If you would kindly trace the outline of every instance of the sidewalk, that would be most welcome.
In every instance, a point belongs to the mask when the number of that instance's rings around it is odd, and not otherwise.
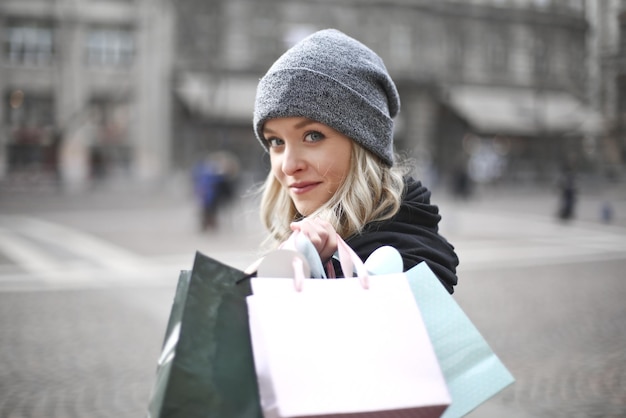
[[[619,384],[624,375],[624,298],[626,294],[623,278],[624,258],[526,265],[520,268],[468,269],[454,296],[517,379],[516,383],[470,415],[477,418],[529,418],[533,416],[624,416],[623,396]],[[1,295],[0,310],[7,342],[0,351],[0,394],[0,416],[92,416],[124,418],[143,414],[152,382],[177,275],[174,270],[163,273],[169,282],[167,286],[114,286],[97,289],[80,288],[43,292],[8,292]],[[126,185],[73,194],[58,194],[47,189],[34,192],[0,190],[0,214],[27,215],[83,231],[131,251],[160,267],[166,256],[192,256],[195,249],[205,249],[207,254],[245,251],[256,246],[247,233],[262,233],[256,205],[249,201],[226,214],[232,222],[220,232],[204,234],[197,230],[193,197],[183,182],[174,182],[157,187]],[[460,250],[468,248],[490,254],[502,250],[535,249],[555,241],[569,243],[572,237],[589,238],[585,235],[623,235],[604,232],[624,228],[625,195],[623,187],[609,191],[618,211],[616,222],[605,226],[598,217],[597,205],[603,195],[599,189],[581,188],[577,228],[555,227],[556,194],[549,189],[516,187],[481,190],[469,201],[457,201],[443,191],[433,190],[433,202],[440,206],[444,224],[459,217],[472,226],[453,237]],[[622,239],[605,244],[623,248]],[[602,241],[589,242],[596,251]],[[519,224],[511,225],[509,219],[520,220]],[[492,243],[490,233],[499,234]],[[530,222],[536,229],[525,228]]]
[[[556,214],[559,202],[558,190],[544,185],[512,185],[506,186],[496,185],[477,189],[470,199],[466,201],[455,199],[445,191],[434,190],[433,195],[433,201],[441,207],[444,216],[447,209],[461,210],[465,208],[476,210],[502,211],[515,214],[538,216],[556,219]],[[573,222],[583,222],[591,224],[626,227],[626,182],[606,184],[585,183],[579,184],[575,214]],[[602,217],[603,206],[608,203],[612,210],[612,218],[610,222],[605,222]]]
[[[9,184],[0,183],[0,211],[7,212],[19,212],[26,211],[30,213],[50,211],[99,209],[98,210],[131,208],[172,207],[180,206],[184,202],[193,204],[193,195],[190,185],[185,183],[184,178],[174,177],[163,182],[142,183],[135,181],[125,181],[119,180],[104,183],[78,190],[64,190],[51,183],[23,185],[19,187]]]
[[[146,264],[165,266],[164,271],[190,267],[196,250],[236,267],[245,268],[259,256],[259,246],[264,237],[264,233],[253,197],[246,197],[234,202],[220,213],[220,221],[217,229],[204,231],[200,230],[199,215],[200,209],[188,184],[178,179],[160,185],[116,184],[79,192],[59,192],[54,189],[45,189],[34,192],[26,190],[0,190],[0,215],[21,217],[20,222],[35,221],[51,223],[48,234],[58,235],[63,233],[55,232],[55,225],[85,234],[85,241],[100,240],[103,245],[110,247],[112,253],[125,251],[134,254]],[[99,244],[89,247],[100,253]]]

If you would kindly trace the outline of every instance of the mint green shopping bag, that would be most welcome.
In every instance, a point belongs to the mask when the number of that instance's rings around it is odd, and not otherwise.
[[[420,310],[451,395],[452,402],[441,418],[454,418],[464,416],[515,381],[513,376],[493,351],[475,326],[425,263],[422,262],[405,273]]]

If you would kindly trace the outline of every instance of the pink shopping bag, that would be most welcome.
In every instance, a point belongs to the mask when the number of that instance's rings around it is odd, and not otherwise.
[[[251,283],[253,294],[247,298],[252,346],[264,417],[379,417],[383,418],[440,417],[450,403],[450,396],[439,364],[406,277],[403,273],[369,277],[359,257],[341,240],[340,255],[343,271],[351,271],[353,263],[359,276],[340,280],[304,279],[302,258],[281,249],[284,263],[297,265],[291,278],[254,278]]]

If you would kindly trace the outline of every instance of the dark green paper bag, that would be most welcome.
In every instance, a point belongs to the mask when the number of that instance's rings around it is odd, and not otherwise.
[[[249,283],[244,272],[223,264],[197,252],[192,270],[181,272],[166,332],[162,355],[159,360],[156,380],[148,406],[148,418],[193,418],[197,417],[236,418],[262,418],[248,325],[247,307],[245,297],[251,294]]]

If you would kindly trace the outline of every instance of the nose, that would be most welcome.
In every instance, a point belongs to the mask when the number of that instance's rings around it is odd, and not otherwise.
[[[306,165],[304,158],[302,154],[302,150],[295,146],[286,146],[282,156],[282,163],[281,167],[283,172],[287,175],[292,175],[301,170],[303,170]]]

